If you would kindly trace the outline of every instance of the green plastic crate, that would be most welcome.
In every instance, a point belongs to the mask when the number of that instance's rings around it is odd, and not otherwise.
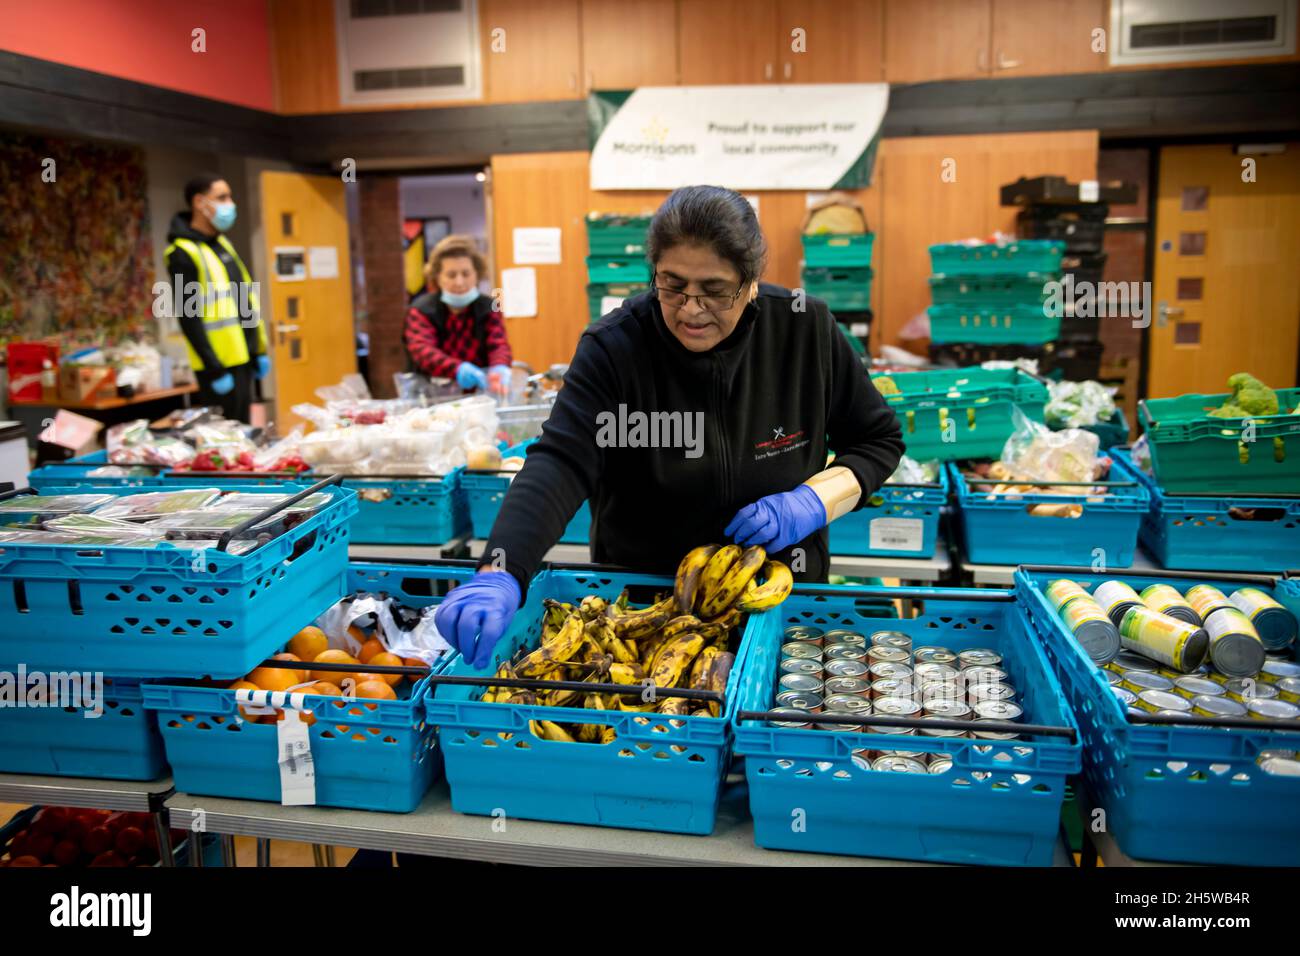
[[[858,234],[818,234],[801,236],[805,266],[812,267],[871,266],[874,234],[869,232]]]
[[[1168,494],[1222,493],[1227,494],[1300,494],[1300,414],[1285,414],[1300,404],[1300,388],[1276,389],[1281,414],[1247,419],[1225,419],[1208,416],[1209,411],[1222,405],[1229,394],[1188,394],[1172,398],[1146,400],[1139,403],[1139,419],[1148,438],[1153,470],[1160,488]]]
[[[997,306],[990,308],[961,305],[936,305],[929,308],[931,341],[937,343],[1013,344],[1037,345],[1053,341],[1059,336],[1060,315],[1046,315],[1043,305],[1027,304]]]
[[[936,305],[964,305],[970,307],[982,307],[1012,304],[1040,304],[1048,298],[1048,283],[1060,279],[1057,275],[1050,273],[1027,273],[1022,275],[937,275],[929,278],[932,302]]]
[[[1041,422],[1048,391],[1042,382],[1020,369],[987,369],[974,367],[895,373],[889,375],[901,392],[883,397],[898,415],[907,454],[915,459],[948,461],[969,458],[998,458],[1007,439],[1014,430],[1012,406],[1018,406],[1028,418]]]
[[[987,243],[972,246],[961,243],[946,243],[929,246],[933,273],[943,275],[1057,273],[1061,272],[1061,257],[1065,247],[1064,242],[1052,240],[1017,240],[1005,244]]]
[[[644,256],[646,249],[646,236],[651,220],[651,216],[589,215],[585,221],[590,256],[639,257]]]
[[[621,299],[626,299],[640,294],[648,289],[648,284],[624,283],[589,283],[587,289],[590,321],[594,322],[604,315],[601,306],[602,301],[607,297],[617,297]]]
[[[855,267],[826,267],[804,268],[801,275],[802,286],[807,294],[824,300],[832,310],[845,311],[863,311],[871,308],[871,286],[874,272],[870,266]]]
[[[624,284],[639,283],[648,285],[651,278],[649,262],[642,256],[625,257],[597,256],[587,256],[588,279],[590,283],[617,283]]]

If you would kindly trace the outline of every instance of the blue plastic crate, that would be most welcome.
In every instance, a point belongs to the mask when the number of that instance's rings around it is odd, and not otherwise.
[[[89,476],[88,472],[108,465],[107,451],[101,450],[61,462],[46,464],[32,471],[28,477],[28,485],[41,492],[50,487],[111,488],[160,484],[161,480],[160,473],[165,469],[149,467],[156,473],[149,476],[114,477]]]
[[[992,486],[971,486],[955,463],[948,465],[966,556],[974,563],[1016,565],[1024,563],[1064,564],[1090,566],[1100,557],[1108,567],[1129,567],[1134,559],[1140,525],[1151,501],[1144,485],[1122,462],[1114,463],[1109,480],[1134,482],[1133,487],[1114,487],[1103,496],[1040,494],[988,496]],[[1075,518],[1035,515],[1029,510],[1037,505],[1079,504],[1083,513]]]
[[[400,684],[410,695],[397,701],[352,699],[303,694],[301,709],[314,710],[316,721],[308,730],[315,765],[316,805],[396,812],[414,811],[440,772],[435,729],[425,721],[423,699],[429,683]],[[156,713],[177,789],[188,793],[279,802],[281,798],[276,726],[240,720],[234,690],[150,683],[145,689],[145,706]],[[412,607],[440,603],[437,583],[468,580],[474,568],[433,564],[400,565],[353,563],[348,574],[349,591],[388,592]],[[441,672],[446,659],[433,667],[433,673]]]
[[[454,538],[468,533],[470,528],[470,512],[461,483],[462,469],[457,469],[444,477],[414,478],[346,478],[343,485],[357,492],[358,510],[352,523],[351,540],[358,544],[386,544],[443,545]]]
[[[1106,827],[1125,854],[1136,859],[1205,864],[1300,865],[1300,778],[1267,774],[1255,763],[1262,750],[1300,750],[1300,726],[1293,732],[1132,724],[1102,673],[1067,632],[1043,592],[1048,582],[1063,575],[1029,569],[1016,571],[1016,593],[1046,649],[1080,727],[1084,745],[1083,773],[1092,803],[1105,810]],[[1068,576],[1088,589],[1105,580],[1119,578],[1139,589],[1151,583],[1172,583],[1181,590],[1201,582],[1230,590],[1243,584],[1210,576],[1175,579],[1149,574],[1093,574],[1081,568]],[[1250,583],[1269,591],[1267,582]]]
[[[1142,521],[1140,537],[1149,554],[1165,569],[1256,572],[1261,571],[1282,571],[1300,563],[1300,498],[1249,498],[1229,496],[1202,497],[1168,495],[1160,489],[1154,478],[1135,465],[1126,449],[1112,448],[1108,454],[1125,465],[1141,479],[1150,497],[1150,506]],[[1243,520],[1233,514],[1251,510],[1259,520]]]
[[[1006,244],[988,243],[969,245],[961,243],[932,244],[929,248],[933,274],[949,276],[1004,274],[1057,273],[1061,272],[1061,258],[1065,248],[1065,242],[1052,240],[1028,240],[1014,240]]]
[[[935,551],[942,509],[947,500],[949,487],[945,468],[940,468],[935,485],[883,485],[861,509],[843,515],[829,525],[829,549],[831,554],[840,555],[930,558]]]
[[[238,556],[212,549],[202,552],[163,545],[153,549],[8,543],[0,548],[0,661],[24,661],[30,669],[92,671],[140,677],[177,676],[236,676],[246,673],[344,594],[349,522],[356,511],[355,492],[331,486],[332,501],[311,517],[250,553]],[[149,486],[113,489],[116,494],[133,495],[158,489]],[[310,486],[286,483],[270,487],[287,494]],[[50,487],[45,493],[74,493],[83,489]],[[216,481],[213,487],[233,487]]]
[[[744,646],[742,641],[726,692],[721,717],[667,717],[656,714],[480,702],[481,687],[443,685],[425,702],[429,722],[438,726],[454,810],[463,813],[487,815],[504,812],[508,817],[697,834],[711,833],[730,754],[729,719],[734,710]],[[644,575],[552,570],[540,573],[530,585],[529,596],[487,669],[477,672],[457,654],[446,671],[453,676],[491,674],[521,646],[535,646],[540,632],[544,597],[574,602],[591,593],[614,600],[625,585],[639,585],[671,590],[670,579]],[[534,737],[528,725],[534,719],[612,725],[618,738],[609,744],[555,742]],[[499,738],[504,733],[515,735],[508,741]]]
[[[11,705],[0,708],[0,772],[135,780],[154,780],[164,775],[167,767],[155,717],[144,709],[140,681],[127,678],[104,678],[102,688],[102,713],[99,717],[88,716],[84,709],[67,710],[58,706],[20,707]],[[17,668],[5,666],[12,674]]]
[[[1060,736],[1005,741],[894,735],[776,727],[756,720],[737,721],[735,752],[744,756],[756,844],[765,848],[943,862],[1044,866],[1051,863],[1059,829],[1066,776],[1080,769],[1080,746]],[[889,621],[883,626],[910,634],[915,645],[940,645],[955,650],[988,647],[1003,655],[1003,667],[1022,696],[1025,723],[1076,728],[1061,691],[1011,592],[843,587],[841,596],[791,596],[778,610],[751,623],[739,697],[739,711],[766,711],[773,707],[783,629],[794,624],[857,629],[867,636],[883,624],[868,613],[871,598],[884,593],[925,599],[924,613],[916,618]],[[853,759],[854,752],[905,750],[950,754],[953,768],[942,774],[889,773],[861,768]]]
[[[939,304],[929,306],[930,338],[933,343],[1012,344],[1039,345],[1056,340],[1059,336],[1061,319],[1059,315],[1050,315],[1044,305],[1026,304],[995,305]]]
[[[874,240],[874,233],[866,232],[858,234],[803,234],[801,238],[805,265],[810,267],[863,266],[871,266]]]
[[[643,256],[611,257],[613,256],[587,256],[588,283],[611,283],[648,285],[651,278],[651,270],[648,262]]]
[[[465,470],[461,472],[460,482],[465,495],[473,537],[477,539],[488,539],[514,474],[510,472],[477,472]],[[590,503],[584,501],[559,538],[559,543],[589,544],[591,518]],[[531,439],[504,451],[503,457],[525,457],[537,439]]]

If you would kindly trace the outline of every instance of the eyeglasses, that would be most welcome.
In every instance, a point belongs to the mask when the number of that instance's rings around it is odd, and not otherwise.
[[[724,312],[732,307],[746,288],[743,284],[733,294],[689,294],[681,291],[659,288],[656,273],[652,278],[650,290],[664,306],[672,308],[681,308],[691,299],[697,300],[701,310],[710,313]]]

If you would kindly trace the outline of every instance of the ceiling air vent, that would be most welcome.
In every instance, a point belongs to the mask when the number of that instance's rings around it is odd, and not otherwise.
[[[341,103],[352,105],[418,103],[479,98],[481,90],[476,0],[336,0],[340,93]]]
[[[1112,27],[1110,52],[1112,65],[1226,60],[1294,54],[1296,47],[1296,0],[1111,0]]]

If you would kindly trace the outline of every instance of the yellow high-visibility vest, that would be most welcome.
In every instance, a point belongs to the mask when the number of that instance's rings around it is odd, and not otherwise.
[[[227,238],[219,234],[217,241],[236,263],[248,293],[248,303],[256,315],[241,318],[235,286],[221,260],[206,243],[199,243],[186,238],[177,238],[165,251],[169,258],[174,249],[180,248],[194,261],[203,295],[202,321],[206,335],[217,359],[227,368],[244,364],[250,361],[244,330],[244,322],[256,322],[259,347],[262,352],[268,351],[265,328],[260,316],[260,304],[248,270]],[[203,368],[203,361],[187,340],[186,344],[191,366],[195,371]]]

